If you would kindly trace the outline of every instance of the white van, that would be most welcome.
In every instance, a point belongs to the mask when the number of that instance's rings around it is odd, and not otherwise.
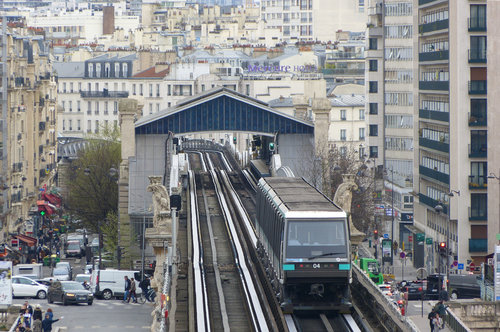
[[[125,290],[125,284],[124,277],[133,278],[136,284],[136,294],[140,294],[142,291],[139,287],[140,271],[108,269],[101,270],[99,276],[99,270],[96,269],[92,271],[90,282],[91,292],[93,292],[96,297],[101,297],[106,300],[112,299],[114,297],[123,297]]]

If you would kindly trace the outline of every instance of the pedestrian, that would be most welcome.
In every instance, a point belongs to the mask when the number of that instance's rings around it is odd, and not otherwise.
[[[33,321],[32,328],[32,332],[42,332],[42,320],[40,319],[34,319]]]
[[[128,303],[132,298],[133,296],[133,303],[137,303],[136,288],[136,286],[134,278],[131,278],[130,281],[130,289],[127,301]]]
[[[433,320],[435,316],[436,313],[433,308],[429,313],[428,316],[429,321],[430,329],[431,332],[434,332],[434,325]]]
[[[150,280],[148,275],[145,275],[142,281],[140,282],[139,287],[141,288],[142,292],[147,300],[150,301],[148,292],[150,285]]]
[[[45,319],[42,322],[42,331],[45,332],[51,332],[52,330],[52,324],[60,320],[58,319],[51,319],[49,314],[48,313],[45,315]],[[62,316],[61,319],[63,318]]]
[[[433,322],[434,330],[432,331],[436,332],[443,328],[443,321],[441,317],[440,318],[439,313],[436,312],[434,318],[433,317]]]
[[[26,300],[24,304],[26,308],[27,309],[29,314],[30,314],[30,317],[33,313],[33,308],[30,304],[29,306],[28,300],[27,302]]]
[[[41,321],[43,320],[43,317],[41,307],[39,304],[37,304],[33,313],[33,320],[37,320],[37,319]]]
[[[53,310],[49,307],[47,310],[46,314],[48,314],[50,319],[53,319]]]
[[[130,281],[128,277],[129,276],[124,276],[125,284],[124,288],[125,292],[124,293],[123,302],[126,302],[128,298],[129,293],[131,285]]]

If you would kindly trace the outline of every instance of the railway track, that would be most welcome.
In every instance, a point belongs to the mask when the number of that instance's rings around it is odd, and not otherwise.
[[[196,167],[201,171],[197,174],[190,170],[191,225],[193,249],[193,269],[195,294],[196,326],[196,331],[268,331],[267,323],[260,302],[255,298],[256,291],[255,286],[245,260],[227,201],[226,201],[215,170],[213,160],[219,160],[218,165],[224,164],[216,155],[193,154],[189,158],[191,167]],[[202,172],[204,156],[210,172]]]

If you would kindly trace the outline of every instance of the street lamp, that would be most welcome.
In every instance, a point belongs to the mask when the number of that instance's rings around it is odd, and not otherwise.
[[[495,174],[496,173],[490,172],[490,175],[487,176],[488,179],[496,179],[498,181],[499,191],[499,197],[498,195],[499,203],[499,219],[500,217],[500,177]],[[500,234],[500,221],[499,224],[499,229],[498,233]],[[500,175],[500,170],[499,173]],[[500,241],[500,237],[499,240]],[[500,242],[498,243],[500,244]]]

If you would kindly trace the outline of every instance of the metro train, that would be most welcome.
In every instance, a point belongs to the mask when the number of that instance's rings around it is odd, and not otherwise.
[[[311,310],[336,311],[343,313],[349,312],[352,306],[349,286],[352,280],[349,232],[346,214],[322,193],[301,178],[275,177],[268,177],[259,179],[257,194],[255,227],[258,238],[258,252],[282,309],[286,313]]]

